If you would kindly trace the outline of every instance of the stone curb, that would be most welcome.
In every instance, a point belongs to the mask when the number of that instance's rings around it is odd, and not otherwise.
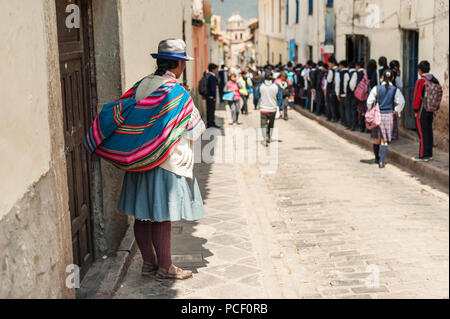
[[[387,155],[387,159],[394,163],[412,171],[415,175],[435,181],[441,186],[446,188],[447,192],[449,187],[449,173],[446,171],[421,162],[415,162],[410,157],[391,148],[390,148]],[[350,141],[364,147],[369,150],[372,150],[373,145],[371,141],[354,134],[350,131],[340,128],[335,125],[303,109],[299,106],[295,104],[295,110],[304,116],[319,123],[321,125]]]
[[[115,256],[109,260],[110,267],[109,265],[108,273],[102,281],[98,290],[92,298],[93,299],[112,299],[126,273],[131,262],[133,256],[137,249],[137,246],[135,240],[133,228],[133,224],[130,224],[120,245]]]

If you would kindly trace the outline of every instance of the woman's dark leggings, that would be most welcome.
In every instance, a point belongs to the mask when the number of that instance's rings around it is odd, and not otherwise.
[[[170,221],[158,223],[154,222],[148,222],[137,220],[135,220],[134,229],[135,237],[143,258],[145,264],[149,264],[156,265],[168,271],[172,264],[171,249],[171,228],[172,226]]]

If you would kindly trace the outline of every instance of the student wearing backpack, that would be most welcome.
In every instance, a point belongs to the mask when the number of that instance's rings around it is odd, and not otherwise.
[[[433,159],[433,121],[435,112],[439,110],[443,92],[442,88],[439,82],[430,72],[430,63],[427,61],[421,61],[418,66],[420,78],[416,83],[414,93],[413,107],[416,119],[417,130],[420,142],[419,156],[412,158],[416,161],[427,162]]]
[[[368,110],[379,106],[379,110],[381,114],[381,121],[379,125],[372,130],[372,136],[374,139],[374,148],[375,160],[373,163],[378,163],[380,168],[385,168],[385,159],[389,145],[392,141],[392,137],[394,128],[394,117],[400,114],[404,108],[405,102],[404,97],[400,90],[393,85],[391,81],[393,74],[391,70],[386,70],[383,74],[382,79],[382,83],[371,91],[368,98],[367,103]]]
[[[354,91],[354,98],[353,96],[354,104],[354,108],[356,108],[352,111],[357,113],[352,115],[355,116],[356,114],[356,119],[353,123],[360,127],[360,132],[364,133],[366,128],[365,123],[365,114],[367,110],[367,101],[369,89],[370,82],[365,69],[362,61],[356,63],[355,68],[356,71],[353,75],[350,81],[350,89]]]

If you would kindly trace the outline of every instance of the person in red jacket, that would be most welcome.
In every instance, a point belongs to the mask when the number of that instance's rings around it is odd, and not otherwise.
[[[433,152],[433,124],[434,112],[427,112],[422,106],[425,91],[424,88],[427,81],[430,81],[434,83],[439,83],[437,79],[430,73],[430,63],[427,61],[421,61],[418,66],[418,70],[420,77],[417,81],[415,86],[413,103],[413,107],[416,119],[417,131],[419,136],[420,144],[419,156],[412,158],[416,161],[425,162],[432,160]]]

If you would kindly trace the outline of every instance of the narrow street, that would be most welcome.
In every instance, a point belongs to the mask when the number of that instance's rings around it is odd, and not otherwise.
[[[115,298],[303,298],[448,298],[449,284],[449,202],[448,195],[423,184],[400,168],[389,164],[384,170],[360,163],[361,159],[372,159],[371,153],[345,140],[294,111],[289,111],[290,121],[278,120],[275,125],[279,130],[279,163],[277,173],[272,175],[261,175],[258,165],[238,164],[200,164],[195,168],[205,201],[207,217],[196,223],[182,222],[174,225],[173,240],[174,262],[179,266],[194,270],[194,278],[183,282],[157,282],[153,277],[142,277],[140,273],[143,260],[137,252]],[[259,114],[250,106],[250,115],[241,117],[241,128],[259,127]],[[229,126],[229,114],[223,108],[216,113],[220,125]]]

